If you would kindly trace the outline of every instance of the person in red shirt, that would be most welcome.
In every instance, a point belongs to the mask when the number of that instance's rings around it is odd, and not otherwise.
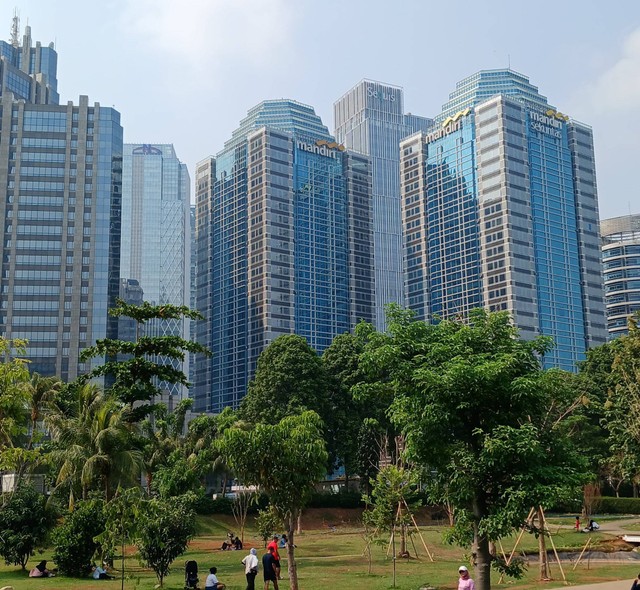
[[[276,571],[277,579],[282,579],[281,574],[280,557],[278,551],[278,536],[274,535],[272,540],[267,546],[267,550],[272,552],[275,560],[275,563],[274,563]]]

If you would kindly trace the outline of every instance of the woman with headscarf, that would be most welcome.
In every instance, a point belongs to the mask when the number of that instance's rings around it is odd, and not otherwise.
[[[249,554],[243,558],[242,562],[245,567],[245,573],[247,581],[247,590],[255,590],[255,579],[258,572],[258,563],[257,552],[255,548],[251,548]]]

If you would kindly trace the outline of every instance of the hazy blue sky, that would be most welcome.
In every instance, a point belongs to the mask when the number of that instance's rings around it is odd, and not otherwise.
[[[633,175],[640,170],[640,0],[580,0],[533,3],[516,0],[434,2],[430,0],[77,0],[1,0],[0,11],[3,38],[8,39],[14,7],[20,11],[22,25],[31,24],[34,40],[55,42],[59,57],[58,76],[61,101],[76,100],[80,94],[121,111],[126,142],[172,143],[193,176],[195,162],[217,152],[249,108],[264,99],[288,97],[313,105],[327,126],[333,130],[332,102],[364,77],[403,86],[406,111],[428,116],[437,114],[457,81],[478,70],[508,66],[528,76],[556,108],[595,128],[601,218],[640,212],[639,186]]]

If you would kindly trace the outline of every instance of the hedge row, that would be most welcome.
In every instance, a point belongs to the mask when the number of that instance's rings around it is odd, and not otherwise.
[[[603,514],[640,514],[640,498],[631,498],[603,497],[596,503],[595,512]]]
[[[357,508],[363,506],[360,492],[340,492],[338,493],[314,493],[308,505],[313,508]],[[219,497],[215,500],[207,496],[201,496],[194,507],[199,514],[218,514],[233,515],[232,509],[233,499],[226,497]],[[256,504],[252,505],[248,512],[252,514],[257,513],[258,509],[264,509],[268,504],[268,499],[262,494]]]

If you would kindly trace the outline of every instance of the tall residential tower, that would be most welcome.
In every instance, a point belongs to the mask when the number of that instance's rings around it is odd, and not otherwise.
[[[545,365],[574,370],[586,349],[604,342],[607,336],[604,310],[593,136],[590,128],[569,118],[548,103],[526,77],[509,69],[482,71],[458,83],[431,130],[413,135],[401,143],[402,205],[406,260],[406,287],[409,306],[423,318],[465,316],[473,306],[509,311],[525,339],[541,334],[552,336],[557,346],[544,357]]]
[[[245,393],[260,353],[276,336],[293,333],[303,336],[319,352],[326,348],[336,335],[351,330],[360,319],[372,321],[373,285],[369,158],[350,153],[330,135],[312,108],[291,100],[269,100],[251,109],[218,156],[201,161],[196,168],[197,306],[206,319],[198,325],[198,341],[211,349],[213,357],[196,359],[196,409],[217,412],[226,406],[236,407]]]
[[[382,331],[385,327],[385,305],[391,303],[404,305],[402,253],[402,230],[400,200],[399,142],[412,133],[425,130],[434,123],[431,119],[404,113],[403,88],[363,79],[334,104],[334,119],[336,140],[348,149],[370,156],[372,176],[372,204],[374,235],[375,283],[375,326]]]

